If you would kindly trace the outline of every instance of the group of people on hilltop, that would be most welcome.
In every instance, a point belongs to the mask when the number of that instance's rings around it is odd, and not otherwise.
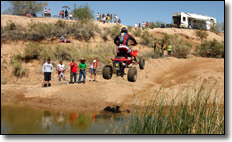
[[[140,23],[137,24],[137,22],[135,23],[134,28],[136,30],[141,28],[142,29],[148,28],[149,27],[149,23],[148,20],[145,24],[144,20],[142,24]]]
[[[51,9],[49,8],[50,9],[45,8],[44,11],[44,17],[46,18],[47,17],[51,17]]]
[[[73,19],[72,14],[68,12],[67,8],[64,12],[64,10],[61,10],[59,13],[59,18],[61,19],[65,19],[63,18],[68,19],[74,20]]]
[[[69,84],[74,84],[78,83],[78,84],[82,83],[85,84],[86,76],[86,70],[87,66],[85,62],[87,61],[83,58],[79,60],[81,61],[80,62],[78,66],[77,65],[73,59],[71,63],[70,64],[70,80]],[[42,84],[42,87],[47,87],[51,86],[51,82],[50,84],[51,79],[51,75],[53,72],[53,65],[51,62],[50,58],[48,58],[46,62],[43,64],[42,71],[44,74],[44,80]],[[66,84],[67,84],[65,75],[66,67],[61,59],[60,61],[56,68],[58,75],[58,83],[61,84],[61,79],[63,79],[65,85]],[[97,82],[96,77],[98,63],[98,59],[97,58],[93,60],[92,64],[90,70],[91,68],[91,76],[89,81],[93,81]],[[79,77],[78,82],[76,81],[77,77],[78,71],[79,69]],[[83,81],[81,81],[82,79],[83,76]]]
[[[121,24],[121,20],[122,19],[118,18],[117,14],[112,15],[114,14],[108,14],[110,13],[104,14],[105,13],[101,14],[97,13],[96,18],[97,16],[97,21],[105,23],[116,23]]]

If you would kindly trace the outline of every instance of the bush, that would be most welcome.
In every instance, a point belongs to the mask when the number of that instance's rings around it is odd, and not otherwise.
[[[197,54],[203,57],[209,57],[224,58],[224,43],[221,43],[214,39],[213,41],[206,41],[199,46],[197,46],[196,50]]]
[[[142,32],[142,30],[140,29],[136,29],[138,30],[133,31],[134,36],[139,37],[141,36]]]
[[[206,39],[207,39],[208,35],[207,31],[203,30],[197,30],[196,32],[196,36],[200,38],[202,41]]]
[[[153,41],[151,37],[151,36],[148,31],[144,31],[141,37],[142,39],[142,40],[141,44],[147,46],[152,47],[153,45]]]
[[[157,27],[154,22],[150,22],[149,24],[149,28],[152,29],[156,28]]]
[[[77,19],[78,20],[89,20],[94,18],[93,13],[93,12],[89,7],[87,4],[85,6],[81,6],[77,8],[75,4],[74,3],[74,8],[71,13],[73,13],[73,17]]]
[[[178,37],[176,38],[174,40],[174,37],[171,41],[171,44],[173,48],[172,49],[172,54],[174,57],[181,58],[186,58],[188,54],[190,54],[192,47],[192,45],[190,44],[186,44],[183,40],[182,38]]]
[[[110,32],[110,35],[113,40],[117,35],[119,35],[121,31],[121,25],[118,24],[114,26]]]
[[[133,28],[132,26],[127,26],[129,32],[131,32]]]
[[[24,67],[23,68],[21,63],[22,55],[20,54],[15,54],[17,55],[13,55],[11,58],[11,59],[10,63],[13,68],[13,72],[14,76],[19,77],[28,76],[28,69]]]

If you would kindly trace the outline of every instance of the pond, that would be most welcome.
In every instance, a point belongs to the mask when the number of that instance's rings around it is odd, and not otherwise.
[[[58,111],[52,111],[40,109],[36,109],[28,107],[22,106],[1,106],[1,134],[112,134],[118,126],[125,126],[127,123],[129,118],[127,114],[100,113],[82,113],[74,112],[70,113]]]

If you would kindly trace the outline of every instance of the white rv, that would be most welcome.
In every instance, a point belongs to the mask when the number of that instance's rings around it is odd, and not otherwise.
[[[194,14],[182,12],[176,12],[178,13],[173,13],[172,18],[172,24],[176,24],[179,27],[187,28],[198,29],[202,29],[209,30],[215,23],[216,25],[216,19],[212,17],[205,16]]]

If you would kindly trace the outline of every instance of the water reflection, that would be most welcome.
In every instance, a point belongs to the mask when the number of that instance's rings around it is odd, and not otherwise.
[[[1,133],[4,134],[96,134],[113,133],[114,127],[120,123],[126,123],[126,119],[127,120],[125,116],[121,114],[103,113],[83,113],[75,112],[69,113],[49,111],[47,110],[34,109],[26,107],[10,106],[1,106],[1,124],[5,127],[1,127]]]

